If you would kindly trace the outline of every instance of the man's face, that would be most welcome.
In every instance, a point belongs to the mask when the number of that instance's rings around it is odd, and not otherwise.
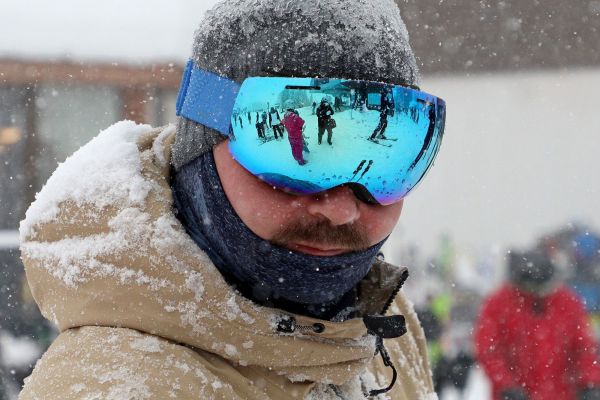
[[[317,256],[333,256],[366,249],[380,242],[389,235],[399,219],[404,201],[388,206],[369,205],[357,199],[348,187],[339,187],[317,195],[301,196],[289,194],[276,189],[252,175],[235,160],[229,152],[226,140],[215,147],[214,152],[217,169],[225,192],[236,213],[250,230],[262,239],[294,251]]]

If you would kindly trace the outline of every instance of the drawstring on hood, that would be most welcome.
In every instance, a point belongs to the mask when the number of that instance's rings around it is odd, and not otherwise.
[[[384,346],[382,338],[379,336],[377,336],[377,352],[374,354],[380,353],[382,357],[384,365],[391,368],[393,373],[392,379],[389,385],[385,388],[372,390],[368,393],[368,397],[374,397],[380,394],[386,393],[390,391],[393,387],[396,382],[397,378],[397,371],[391,360],[390,356]]]
[[[369,397],[374,397],[390,391],[396,383],[398,373],[383,343],[383,339],[392,339],[400,337],[407,332],[405,317],[401,315],[393,316],[367,316],[362,319],[368,329],[368,333],[376,336],[376,350],[375,355],[380,354],[383,360],[384,365],[392,369],[393,376],[390,383],[386,388],[371,390],[368,394]]]

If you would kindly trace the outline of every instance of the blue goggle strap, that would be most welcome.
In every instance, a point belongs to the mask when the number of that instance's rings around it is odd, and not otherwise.
[[[230,132],[231,120],[236,99],[241,87],[237,82],[203,70],[195,66],[193,60],[189,60],[184,72],[176,105],[177,116],[181,116],[213,129],[227,136]]]

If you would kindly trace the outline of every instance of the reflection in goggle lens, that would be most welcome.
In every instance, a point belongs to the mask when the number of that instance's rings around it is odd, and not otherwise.
[[[443,100],[414,89],[371,82],[329,79],[275,78],[249,78],[243,83],[235,103],[232,119],[232,130],[229,147],[236,160],[252,173],[272,185],[296,194],[312,194],[347,184],[362,201],[386,205],[399,201],[419,183],[432,164],[442,141],[445,119],[445,104]]]

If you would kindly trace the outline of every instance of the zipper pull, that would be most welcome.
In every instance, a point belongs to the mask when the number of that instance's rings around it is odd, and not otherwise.
[[[393,316],[367,316],[363,317],[363,321],[367,329],[369,334],[376,336],[376,350],[375,355],[380,354],[383,360],[384,365],[391,368],[393,375],[392,380],[387,388],[370,390],[367,397],[374,397],[390,391],[394,385],[397,379],[397,371],[383,343],[383,339],[397,338],[403,335],[407,332],[405,317],[401,315]]]
[[[407,332],[405,317],[403,315],[383,316],[375,315],[377,316],[367,316],[363,317],[363,321],[369,333],[384,339],[389,339],[401,337],[403,335]]]
[[[304,332],[311,331],[318,334],[325,332],[325,325],[321,323],[315,323],[309,326],[298,325],[296,321],[295,317],[287,315],[283,315],[278,322],[277,327],[277,331],[283,333],[293,333],[296,331]]]
[[[277,331],[283,333],[291,333],[295,332],[296,328],[296,322],[295,318],[287,315],[284,315],[280,317],[280,318],[277,325]]]
[[[367,397],[374,397],[380,394],[386,393],[390,391],[395,384],[397,377],[397,371],[387,351],[384,346],[382,337],[377,336],[377,350],[375,354],[380,353],[382,357],[384,365],[392,369],[393,375],[391,382],[388,387],[382,389],[378,389],[370,390]]]

